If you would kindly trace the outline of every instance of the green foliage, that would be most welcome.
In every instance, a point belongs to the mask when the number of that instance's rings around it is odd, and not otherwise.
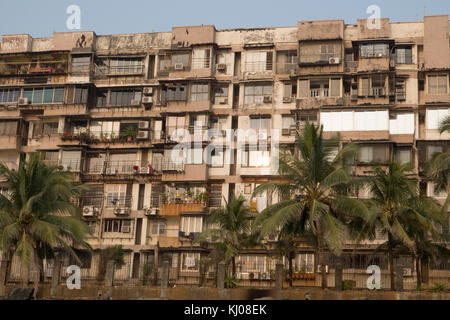
[[[355,286],[355,282],[350,280],[346,280],[342,282],[342,288],[344,291],[347,290],[353,290]]]
[[[103,282],[106,271],[106,269],[108,261],[114,261],[115,265],[117,266],[121,266],[125,264],[124,256],[124,252],[122,246],[120,245],[114,245],[116,246],[111,246],[101,250],[100,255],[100,262],[98,276],[98,280]]]
[[[149,282],[153,272],[153,266],[152,264],[147,262],[143,266],[143,285],[145,285]]]
[[[233,276],[227,276],[225,280],[225,288],[237,288],[238,286],[239,280],[237,279],[235,274],[231,275]]]
[[[432,286],[431,290],[439,292],[447,290],[446,289],[446,284],[442,283],[433,283],[433,288]]]
[[[424,291],[425,290],[424,287],[419,285],[420,286],[416,286],[416,291]]]
[[[137,135],[137,131],[134,127],[130,126],[128,126],[120,133],[120,137],[123,138],[125,138],[130,137],[134,139]]]
[[[73,249],[74,244],[90,249],[90,247],[84,240],[89,233],[89,228],[81,219],[80,208],[72,203],[72,198],[79,198],[86,187],[76,184],[71,173],[59,170],[59,166],[47,166],[41,159],[40,154],[32,154],[28,161],[22,161],[17,170],[10,170],[4,163],[0,163],[0,175],[4,177],[10,193],[8,196],[0,195],[0,250],[13,253],[19,257],[23,265],[30,267],[31,265],[40,266],[43,258],[53,258],[55,249],[62,250],[73,257],[76,261],[81,262]]]

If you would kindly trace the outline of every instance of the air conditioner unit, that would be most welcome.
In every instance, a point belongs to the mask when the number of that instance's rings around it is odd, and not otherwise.
[[[412,276],[412,269],[410,268],[403,268],[403,276]]]
[[[149,172],[149,168],[145,166],[143,166],[139,168],[139,173],[142,174],[148,174]]]
[[[226,69],[226,64],[217,64],[217,70],[220,71],[225,71]]]
[[[259,132],[258,133],[258,140],[266,140],[268,136],[267,132],[265,131],[261,131]]]
[[[143,97],[142,102],[144,104],[153,104],[153,97],[149,96],[145,97]]]
[[[95,210],[94,206],[84,206],[82,212],[84,217],[90,217],[94,216]]]
[[[249,278],[249,273],[241,273],[241,279],[244,280],[248,280]]]
[[[249,279],[254,280],[259,279],[259,273],[257,272],[251,272],[253,273],[249,273]]]
[[[148,139],[149,133],[148,131],[138,131],[137,139]]]
[[[109,175],[115,173],[111,170],[113,169],[109,167],[107,167],[105,171],[105,174]]]
[[[141,129],[148,129],[149,127],[149,121],[139,121],[138,124],[138,128]]]
[[[116,215],[128,215],[130,213],[130,209],[128,208],[115,208],[114,212],[115,212]]]
[[[184,69],[184,65],[181,63],[177,63],[174,65],[174,69],[177,70],[182,70]]]
[[[146,215],[150,215],[154,216],[158,214],[159,209],[157,208],[149,208],[148,210],[147,208],[145,213]]]
[[[260,273],[260,279],[270,279],[270,274],[267,272],[264,272]]]
[[[143,90],[143,94],[147,96],[151,96],[153,93],[153,87],[144,87]]]
[[[140,100],[136,99],[132,99],[134,100],[131,100],[131,104],[129,104],[133,106],[140,105],[141,101],[140,103]]]
[[[263,101],[265,103],[271,103],[272,101],[272,97],[270,96],[264,96]]]
[[[321,266],[319,265],[317,265],[317,272],[320,273],[321,271]],[[329,272],[328,269],[328,265],[325,265],[325,272],[328,273]]]
[[[283,97],[283,101],[284,103],[288,103],[292,102],[292,98],[290,97]]]
[[[219,97],[218,99],[218,103],[221,104],[227,104],[228,102],[228,98],[224,97]]]
[[[284,128],[283,130],[282,128],[282,134],[283,136],[287,136],[290,135],[290,129],[288,129]]]
[[[28,98],[19,98],[18,101],[18,105],[28,105],[29,103]]]
[[[130,233],[131,231],[131,227],[129,226],[123,226],[122,228],[122,232],[125,233]]]
[[[329,64],[338,64],[340,63],[340,59],[337,57],[331,57],[333,58],[329,58]]]

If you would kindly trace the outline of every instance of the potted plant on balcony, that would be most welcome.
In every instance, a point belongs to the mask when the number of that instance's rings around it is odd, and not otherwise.
[[[161,200],[162,204],[166,204],[167,202],[167,198],[168,198],[166,194],[161,194]]]
[[[208,200],[208,193],[206,192],[202,192],[201,195],[201,202],[203,205],[207,205],[206,204]]]
[[[188,203],[191,203],[192,202],[193,194],[191,190],[189,189],[187,189],[186,193],[186,197],[188,201]]]
[[[136,139],[137,133],[137,132],[134,127],[128,126],[120,133],[120,137],[126,139],[127,142],[131,142]]]

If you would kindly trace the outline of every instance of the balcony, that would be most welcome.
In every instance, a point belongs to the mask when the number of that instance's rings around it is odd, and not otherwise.
[[[58,61],[50,61],[16,62],[0,62],[0,75],[38,75],[59,74],[63,74],[67,73],[67,69],[68,65],[67,60],[62,60]]]
[[[115,66],[113,66],[105,64],[95,64],[94,62],[94,73],[95,77],[115,76],[126,75],[142,75],[144,72],[144,66],[142,63],[140,64],[120,66],[119,65]]]
[[[168,203],[164,204],[160,204],[160,215],[163,216],[178,216],[182,213],[201,213],[205,212],[206,207],[205,204],[201,203]]]
[[[162,176],[162,181],[207,181],[207,164],[187,164],[180,162],[164,161],[162,168],[163,173]]]
[[[296,74],[297,70],[297,63],[277,63],[276,66],[276,73],[279,74]]]
[[[356,61],[345,61],[344,64],[344,72],[352,72],[352,73],[357,71],[358,66],[358,62]]]
[[[161,172],[153,168],[151,164],[147,163],[143,163],[139,161],[127,160],[122,161],[98,161],[98,163],[89,166],[84,172],[85,175],[102,175],[115,176],[121,178],[125,175],[155,175]]]

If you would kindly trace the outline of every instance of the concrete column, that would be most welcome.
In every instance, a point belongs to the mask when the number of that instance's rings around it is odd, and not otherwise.
[[[335,270],[335,290],[338,291],[342,291],[343,277],[343,268],[342,263],[338,262],[336,265]]]
[[[60,276],[61,272],[62,262],[60,259],[55,259],[53,263],[52,276],[50,294],[52,298],[55,298],[56,297],[56,293],[57,287],[60,281]]]
[[[217,287],[219,290],[223,290],[224,289],[225,277],[225,261],[224,263],[223,261],[219,263],[217,269]]]
[[[114,283],[115,263],[115,262],[111,260],[107,262],[105,277],[105,299],[110,299],[112,291],[113,283]]]
[[[0,299],[4,297],[6,297],[6,291],[7,275],[7,271],[8,261],[6,258],[2,257],[1,259],[0,257]]]
[[[283,279],[283,265],[281,262],[277,262],[276,266],[275,277],[275,295],[276,295],[275,299],[280,300],[282,299],[282,295]]]
[[[403,266],[401,265],[397,265],[395,268],[395,291],[403,291]]]
[[[166,259],[163,263],[162,273],[161,276],[161,287],[160,298],[163,299],[167,299],[167,295],[166,293],[168,285],[169,277],[169,261],[167,260]]]

